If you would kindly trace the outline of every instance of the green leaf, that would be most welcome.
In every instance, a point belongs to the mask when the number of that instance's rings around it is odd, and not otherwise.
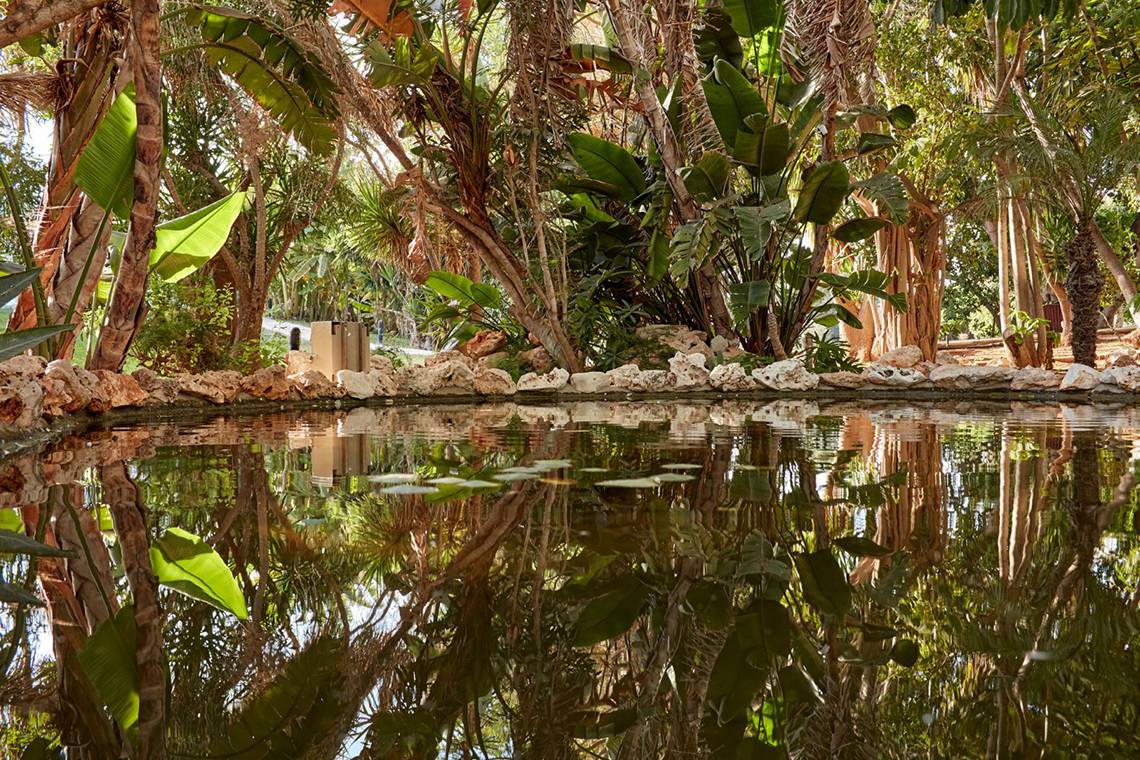
[[[807,176],[800,191],[793,215],[798,221],[819,224],[828,224],[842,205],[847,195],[848,190],[849,174],[843,163],[839,161],[828,161],[816,165]]]
[[[751,82],[735,67],[725,60],[721,59],[716,62],[713,75],[702,79],[702,85],[713,120],[726,146],[731,149],[735,147],[738,132],[745,127],[745,119],[752,115],[766,113],[763,101]]]
[[[717,199],[723,195],[727,186],[729,174],[729,167],[727,158],[720,152],[707,152],[692,166],[681,169],[681,175],[687,189],[697,200],[706,201]]]
[[[572,153],[576,161],[590,178],[619,187],[622,200],[630,201],[645,191],[646,184],[643,172],[631,154],[623,148],[603,139],[584,133],[574,133],[567,138]]]
[[[598,45],[579,43],[571,43],[567,49],[568,57],[572,60],[593,63],[597,68],[620,74],[632,74],[634,70],[631,62],[610,47]]]
[[[886,115],[892,126],[898,129],[908,129],[916,122],[917,116],[912,107],[906,104],[901,104],[889,110]]]
[[[471,286],[471,295],[475,302],[480,306],[487,309],[497,309],[502,306],[501,295],[500,291],[494,286],[486,283],[475,283],[473,282]]]
[[[239,191],[186,215],[160,224],[156,229],[156,245],[150,255],[150,271],[168,283],[178,282],[206,264],[225,244],[233,224],[242,210],[246,201],[246,192]]]
[[[31,269],[0,276],[0,304],[5,304],[15,298],[39,276],[42,268],[36,267]]]
[[[743,51],[740,38],[732,25],[731,18],[722,8],[706,7],[699,24],[693,29],[694,45],[697,53],[701,60],[707,62],[722,59],[737,67],[743,66]]]
[[[117,216],[124,219],[129,217],[133,196],[133,171],[136,148],[136,135],[137,123],[133,93],[127,89],[116,97],[80,157],[75,170],[75,184],[101,208],[110,210]]]
[[[139,691],[136,656],[136,626],[132,605],[124,605],[115,616],[104,621],[78,649],[78,659],[81,667],[99,697],[123,730],[131,737],[136,733],[139,707]]]
[[[729,308],[734,320],[737,325],[743,325],[757,309],[768,305],[770,296],[770,284],[768,279],[729,285]]]
[[[336,122],[341,118],[336,99],[337,88],[320,63],[283,29],[260,17],[229,9],[212,7],[192,11],[188,16],[190,23],[199,25],[204,39],[207,61],[235,80],[249,96],[274,115],[281,126],[309,150],[321,154],[330,152],[337,137]]]
[[[841,225],[833,231],[832,236],[839,241],[850,243],[867,239],[889,224],[887,220],[872,217],[849,220]]]
[[[892,136],[873,132],[863,132],[859,138],[857,146],[857,152],[861,155],[867,155],[889,147],[897,146],[897,141]]]
[[[243,621],[248,617],[245,599],[233,575],[221,556],[199,537],[176,527],[171,527],[150,548],[150,558],[152,567],[159,582],[193,598],[203,601],[219,609],[230,612]]]
[[[917,662],[920,652],[917,643],[909,639],[899,639],[894,645],[890,653],[890,659],[905,667],[911,667]]]
[[[46,545],[21,533],[4,530],[0,532],[0,554],[14,554],[53,557],[70,557],[75,556],[73,552]]]
[[[644,608],[649,598],[650,589],[634,575],[627,575],[614,583],[607,592],[589,601],[579,614],[574,627],[573,646],[589,646],[624,634],[633,624]]]
[[[805,600],[822,613],[838,617],[845,615],[850,610],[852,599],[852,590],[842,569],[830,551],[826,549],[821,549],[814,552],[794,555],[794,563],[799,577]]]
[[[763,214],[764,210],[753,206],[735,207],[732,210],[738,225],[739,235],[750,258],[754,261],[760,261],[764,256],[766,247],[771,236],[772,230],[771,220],[765,218]]]
[[[649,259],[647,267],[647,273],[653,283],[659,282],[669,270],[670,237],[660,229],[655,229],[652,234],[648,245]]]
[[[0,361],[16,356],[38,346],[46,340],[56,335],[71,331],[74,326],[69,324],[33,328],[0,334]]]
[[[765,29],[774,25],[779,21],[782,14],[782,6],[774,0],[725,0],[723,6],[731,19],[733,27],[740,36],[746,38],[751,38]]]
[[[24,604],[34,606],[44,606],[43,602],[36,596],[23,587],[18,586],[4,582],[0,582],[0,602],[18,604]]]
[[[853,183],[851,187],[859,191],[878,205],[880,212],[887,210],[891,222],[901,224],[906,221],[909,199],[906,189],[897,175],[890,173],[879,173],[865,180]]]
[[[845,551],[855,556],[865,557],[867,556],[878,557],[889,556],[894,551],[881,545],[868,538],[855,535],[850,535],[834,539],[833,543]]]
[[[461,275],[444,271],[433,271],[425,279],[423,284],[447,300],[456,302],[462,307],[469,307],[477,302],[471,289],[474,284],[470,279]]]
[[[742,130],[737,133],[733,154],[734,158],[749,167],[755,167],[760,175],[780,174],[789,158],[790,136],[787,123],[770,124],[759,134]]]

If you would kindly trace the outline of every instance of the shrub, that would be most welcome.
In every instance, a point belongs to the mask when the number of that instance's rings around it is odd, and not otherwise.
[[[180,372],[199,372],[227,367],[231,362],[229,334],[234,311],[234,299],[230,288],[218,288],[209,278],[199,282],[184,281],[173,286],[154,278],[148,288],[147,301],[149,312],[132,344],[130,352],[140,364],[162,374],[172,374]]]

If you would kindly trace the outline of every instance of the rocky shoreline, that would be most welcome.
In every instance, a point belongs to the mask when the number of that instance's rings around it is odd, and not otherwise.
[[[283,364],[266,367],[244,376],[231,370],[161,377],[146,368],[127,374],[85,370],[65,362],[24,355],[0,363],[0,435],[10,444],[37,433],[64,428],[70,419],[87,423],[104,416],[123,421],[144,420],[158,412],[165,416],[184,408],[195,413],[248,406],[265,411],[286,405],[346,407],[377,403],[502,399],[512,397],[560,399],[673,396],[743,397],[754,396],[860,396],[908,398],[1029,398],[1035,400],[1123,400],[1140,393],[1140,357],[1116,357],[1104,371],[1077,364],[1063,374],[1039,368],[959,365],[951,362],[923,362],[921,350],[910,345],[890,352],[860,372],[813,373],[798,359],[783,360],[748,371],[740,362],[711,360],[705,351],[677,352],[668,360],[668,369],[644,369],[629,363],[606,372],[592,371],[572,374],[561,368],[523,374],[516,383],[507,371],[489,366],[456,351],[433,355],[425,364],[396,367],[385,357],[374,356],[368,372],[339,371],[333,379],[312,368],[312,355],[290,351]]]

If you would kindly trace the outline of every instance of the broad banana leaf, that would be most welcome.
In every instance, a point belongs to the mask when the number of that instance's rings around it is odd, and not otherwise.
[[[226,242],[233,224],[242,210],[246,201],[246,192],[239,191],[186,215],[158,225],[156,232],[156,247],[150,252],[150,271],[169,283],[178,282],[206,264]]]
[[[75,172],[75,183],[87,196],[104,209],[109,209],[120,218],[128,218],[133,199],[133,170],[136,148],[136,134],[137,124],[135,106],[132,92],[127,90],[117,96],[80,157]]]
[[[623,148],[605,140],[585,133],[574,133],[568,139],[574,158],[590,178],[616,186],[620,190],[622,200],[629,201],[644,192],[646,188],[645,178],[642,170],[630,153]]]

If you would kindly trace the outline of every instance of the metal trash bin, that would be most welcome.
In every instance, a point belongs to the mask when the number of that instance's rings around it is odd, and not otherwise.
[[[370,362],[370,347],[367,328],[361,323],[357,322],[322,321],[312,323],[311,334],[312,366],[331,380],[335,379],[336,372],[345,369],[360,372],[368,371]]]

